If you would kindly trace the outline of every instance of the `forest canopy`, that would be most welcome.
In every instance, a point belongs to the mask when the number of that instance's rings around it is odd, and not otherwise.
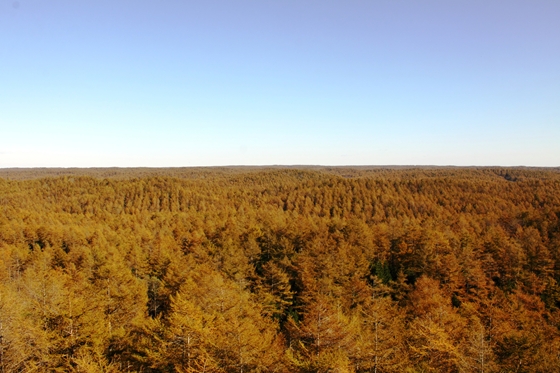
[[[63,372],[542,372],[560,372],[560,170],[523,168],[253,167],[167,169],[0,169],[0,372],[58,371]]]

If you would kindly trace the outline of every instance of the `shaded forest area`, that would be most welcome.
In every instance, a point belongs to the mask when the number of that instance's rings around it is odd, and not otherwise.
[[[0,372],[475,372],[560,372],[560,172],[555,169],[455,168],[309,168],[226,168],[184,169],[0,170]]]

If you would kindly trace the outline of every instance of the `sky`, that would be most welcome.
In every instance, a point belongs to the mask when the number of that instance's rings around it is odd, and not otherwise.
[[[560,166],[560,0],[339,0],[150,0],[0,0],[0,167],[168,167],[234,165],[439,165]]]

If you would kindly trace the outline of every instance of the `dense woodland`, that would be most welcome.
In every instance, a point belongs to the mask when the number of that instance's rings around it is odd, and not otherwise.
[[[0,188],[0,372],[302,372],[560,372],[560,171],[556,169],[452,168],[268,168],[223,168],[219,169],[133,170],[1,170]]]

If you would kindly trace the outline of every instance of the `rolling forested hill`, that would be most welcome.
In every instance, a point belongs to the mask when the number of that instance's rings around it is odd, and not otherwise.
[[[560,372],[560,173],[558,169],[488,168],[324,168],[239,168],[161,169],[86,169],[0,170],[0,372],[500,372]]]

